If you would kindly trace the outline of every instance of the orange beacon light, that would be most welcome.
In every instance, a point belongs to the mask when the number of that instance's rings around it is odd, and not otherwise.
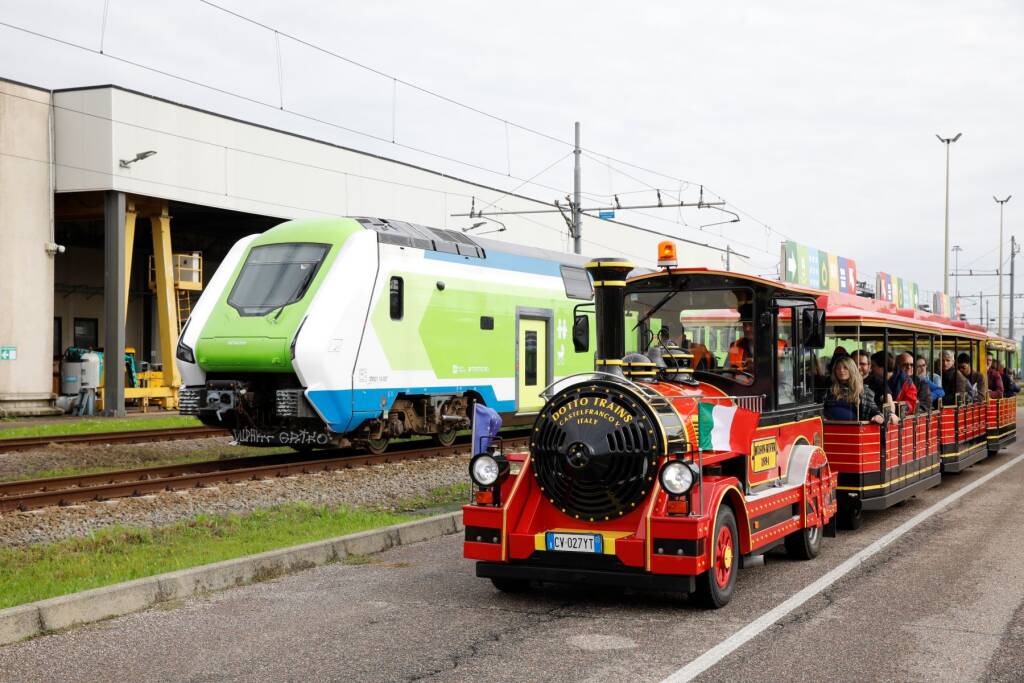
[[[677,267],[676,244],[672,241],[667,240],[658,243],[658,267]]]

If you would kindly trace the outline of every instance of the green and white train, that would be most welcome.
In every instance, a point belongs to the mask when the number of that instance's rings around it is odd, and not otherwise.
[[[558,378],[593,368],[593,354],[586,316],[594,292],[582,257],[503,243],[403,222],[368,218],[322,218],[290,221],[236,243],[209,282],[181,334],[176,352],[184,386],[180,394],[180,412],[198,416],[204,423],[233,429],[237,442],[254,445],[290,445],[300,448],[355,444],[382,451],[390,439],[412,435],[432,435],[447,445],[468,422],[474,402],[481,402],[503,414],[506,424],[530,421],[544,403],[538,393]]]

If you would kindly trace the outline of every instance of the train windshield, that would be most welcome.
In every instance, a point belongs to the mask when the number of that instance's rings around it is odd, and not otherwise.
[[[688,350],[694,355],[693,363],[696,370],[721,375],[745,384],[750,383],[754,376],[754,335],[752,291],[744,289],[643,292],[627,294],[625,304],[626,351],[657,355],[665,347],[676,347]]]
[[[329,249],[329,245],[310,243],[289,243],[258,246],[251,250],[244,264],[228,299],[228,303],[244,316],[257,316],[264,315],[300,300],[309,288]]]

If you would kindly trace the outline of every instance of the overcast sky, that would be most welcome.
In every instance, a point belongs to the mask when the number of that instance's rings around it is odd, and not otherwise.
[[[624,202],[652,202],[654,186],[693,201],[702,183],[748,214],[738,223],[699,229],[723,218],[712,211],[653,211],[620,217],[747,253],[758,272],[774,272],[782,235],[856,260],[863,280],[882,270],[917,281],[927,292],[942,288],[944,148],[934,136],[964,133],[952,149],[951,243],[961,245],[960,267],[996,268],[999,212],[992,195],[1017,194],[1006,207],[1005,258],[1011,233],[1024,239],[1024,173],[1018,127],[1024,119],[1024,4],[1011,2],[526,2],[288,2],[213,0],[230,10],[398,78],[399,83],[336,59],[196,0],[55,0],[47,2],[0,0],[0,21],[88,47],[105,53],[264,102],[266,106],[164,76],[127,63],[0,26],[0,76],[50,88],[110,83],[415,163],[508,190],[554,164],[521,192],[548,201],[564,196],[572,186],[570,147],[500,122],[506,120],[570,142],[574,120],[582,121],[584,157],[583,186],[594,204],[613,192]],[[995,278],[960,279],[961,292],[995,291]],[[490,119],[404,85],[418,85],[498,117]],[[606,160],[605,156],[664,173],[665,177]],[[965,300],[965,310],[977,321],[976,304]]]

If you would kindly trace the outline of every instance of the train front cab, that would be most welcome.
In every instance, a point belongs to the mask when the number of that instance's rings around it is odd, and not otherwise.
[[[992,455],[1016,441],[1016,412],[1017,400],[1016,396],[996,398],[989,398],[987,405],[986,416],[987,431],[986,436],[988,454]],[[991,339],[986,342],[987,352],[985,357],[993,356],[1002,363],[1004,367],[1016,368],[1016,345],[1012,340],[1004,339]]]
[[[718,372],[694,372],[691,383],[638,374],[619,383],[600,375],[562,389],[551,397],[536,420],[530,454],[508,454],[506,471],[494,486],[475,486],[473,502],[464,507],[465,557],[477,560],[477,576],[489,578],[501,590],[523,590],[529,581],[580,583],[699,593],[706,606],[719,607],[730,600],[743,559],[781,545],[805,560],[816,555],[822,539],[834,527],[836,478],[821,447],[821,405],[815,401],[807,368],[813,355],[805,325],[816,304],[811,295],[782,290],[780,284],[728,273],[673,271],[629,280],[629,306],[608,304],[602,289],[625,286],[624,273],[599,273],[593,274],[597,286],[598,370],[622,363],[625,334],[639,335],[638,350],[646,350],[656,334],[648,314],[657,307],[661,324],[676,326],[685,321],[682,313],[700,305],[711,311],[734,310],[730,339],[742,337],[737,300],[748,302],[747,318],[756,325],[753,382],[746,385],[730,377],[725,355],[718,359]],[[644,463],[643,475],[614,476],[605,487],[586,476],[586,468],[604,456],[605,435],[596,433],[606,420],[606,410],[629,412],[631,423],[652,424],[653,450],[637,449],[636,456],[615,462]],[[699,401],[745,406],[762,414],[751,445],[739,451],[698,451],[694,419]],[[675,462],[693,469],[692,485],[682,494],[670,495],[659,474]],[[567,552],[557,546],[563,542],[587,543],[588,552]],[[610,332],[603,324],[617,307],[618,329]],[[626,482],[642,482],[635,495],[619,494]],[[602,414],[584,413],[576,425],[576,405]],[[784,397],[778,393],[779,379],[788,378]],[[670,292],[679,292],[682,302],[668,302]],[[563,429],[577,430],[567,439],[561,439]],[[607,512],[594,507],[599,503],[610,506]],[[623,317],[635,323],[623,327]]]

